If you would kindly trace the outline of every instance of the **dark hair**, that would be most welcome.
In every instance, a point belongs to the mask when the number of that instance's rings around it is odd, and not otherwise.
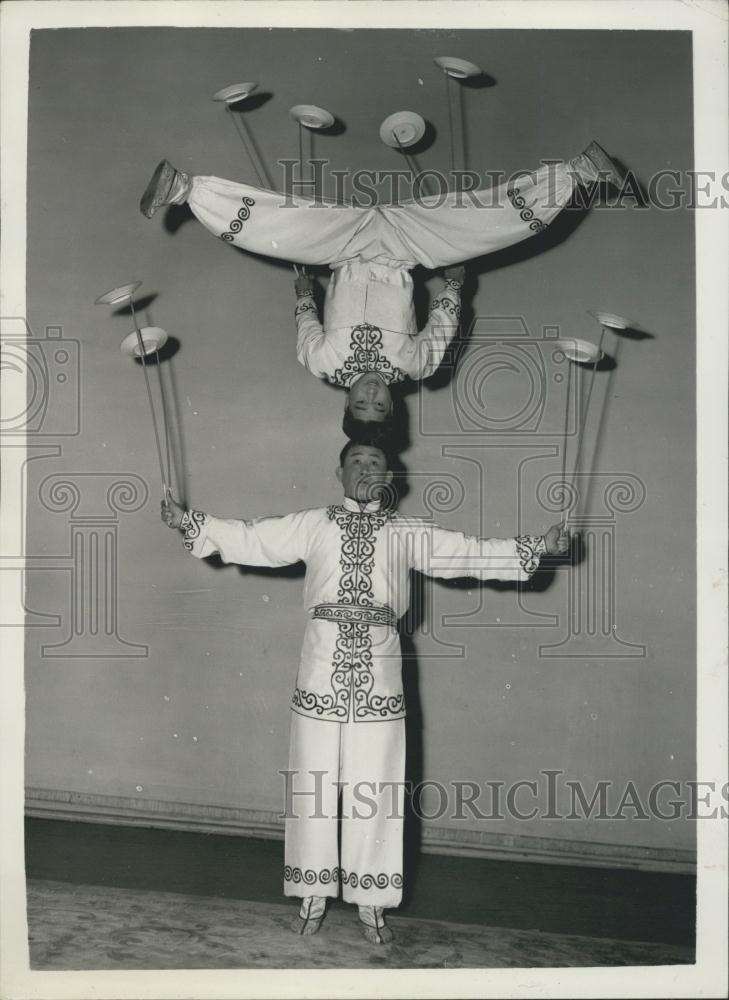
[[[352,415],[348,408],[345,408],[342,424],[342,430],[351,442],[379,448],[385,452],[390,448],[394,435],[394,421],[390,415],[384,421],[362,420]]]
[[[366,446],[376,448],[384,454],[388,470],[392,468],[393,460],[391,452],[383,445],[349,439],[340,451],[339,460],[340,467],[343,466],[347,455],[352,448],[358,446]]]

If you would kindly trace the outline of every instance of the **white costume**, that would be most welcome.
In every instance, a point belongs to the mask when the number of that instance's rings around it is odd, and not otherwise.
[[[511,539],[478,539],[382,508],[376,503],[362,505],[345,497],[340,505],[251,521],[219,519],[194,510],[184,514],[185,546],[198,559],[217,552],[225,562],[274,567],[305,561],[304,604],[311,616],[305,634],[292,702],[290,766],[295,817],[286,820],[284,893],[293,896],[336,896],[341,881],[344,901],[381,907],[398,906],[402,887],[402,818],[402,792],[382,783],[404,782],[404,714],[400,643],[396,625],[409,606],[409,575],[412,568],[434,577],[525,580],[536,570],[545,547],[544,538],[526,535]],[[366,795],[377,803],[376,808],[359,805],[360,818],[350,815],[355,802],[353,786],[359,781],[371,783]],[[341,861],[337,849],[337,781],[342,782],[343,819]],[[318,782],[321,795],[310,795]]]
[[[354,326],[331,326],[333,314],[336,322],[345,301],[350,298],[354,285],[350,283],[341,287],[334,305],[328,309],[330,327],[327,332],[319,321],[316,306],[310,293],[299,294],[295,312],[298,360],[314,375],[346,388],[366,372],[377,371],[387,384],[397,383],[408,377],[414,380],[426,379],[437,370],[450,343],[458,328],[460,313],[460,282],[446,279],[443,289],[431,303],[428,321],[420,332],[400,332],[392,327],[409,330],[414,321],[411,316],[388,312],[382,300],[373,296],[373,301],[363,303],[362,309],[367,321]],[[367,272],[371,281],[383,282],[393,270],[370,262]]]
[[[584,155],[565,163],[557,163],[484,191],[431,196],[407,202],[364,208],[284,194],[214,177],[192,176],[186,200],[199,222],[224,241],[254,253],[305,264],[329,265],[334,273],[327,287],[322,338],[315,340],[299,325],[299,359],[312,371],[342,386],[351,384],[346,359],[367,352],[389,381],[426,377],[434,371],[457,327],[459,303],[453,294],[444,292],[438,305],[439,314],[431,318],[440,331],[432,338],[427,335],[418,352],[411,271],[418,263],[429,269],[451,265],[515,244],[547,228],[567,204],[576,185],[597,179],[598,171]],[[304,310],[307,323],[316,316],[312,302]]]

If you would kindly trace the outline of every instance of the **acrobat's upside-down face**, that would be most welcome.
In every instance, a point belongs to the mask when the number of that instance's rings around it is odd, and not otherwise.
[[[347,407],[352,416],[359,420],[383,422],[393,414],[393,403],[390,388],[378,372],[365,372],[349,388],[347,399]]]

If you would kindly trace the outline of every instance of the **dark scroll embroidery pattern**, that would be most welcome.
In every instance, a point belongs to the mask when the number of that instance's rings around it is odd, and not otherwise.
[[[373,371],[381,375],[385,382],[389,384],[401,382],[406,378],[406,373],[398,367],[393,365],[383,352],[383,336],[380,328],[367,324],[361,324],[352,328],[348,355],[341,368],[336,369],[331,378],[335,384],[348,388],[356,378],[365,373]]]
[[[293,705],[309,713],[330,718],[348,719],[351,708],[354,721],[389,719],[404,712],[404,694],[378,695],[373,693],[374,679],[372,668],[372,641],[370,624],[358,621],[336,621],[337,634],[333,656],[331,680],[332,694],[323,695],[298,689],[294,691]],[[354,513],[343,506],[330,506],[327,510],[328,519],[336,522],[341,532],[340,564],[341,572],[337,595],[338,604],[375,608],[372,582],[376,539],[379,531],[392,517],[392,511]]]
[[[221,234],[221,240],[228,242],[233,242],[236,235],[240,233],[245,222],[250,218],[251,212],[251,208],[255,203],[255,199],[245,196],[241,199],[243,203],[242,207],[238,209],[237,216],[229,222],[229,229]]]
[[[540,556],[547,550],[542,536],[524,535],[520,535],[515,538],[517,552],[521,565],[525,573],[532,575],[539,566]]]
[[[317,872],[312,869],[302,869],[297,866],[294,867],[287,865],[284,868],[284,877],[285,881],[297,884],[313,885],[319,883],[325,885],[339,883],[340,869],[336,867],[329,869],[325,868]]]
[[[302,297],[297,299],[297,301],[294,312],[295,318],[304,313],[309,312],[317,313],[316,305],[311,297]]]
[[[443,294],[432,301],[430,309],[431,315],[437,308],[449,314],[457,322],[460,318],[461,312],[460,297],[458,302],[453,300],[455,299]]]
[[[195,540],[199,537],[201,530],[205,523],[207,518],[205,513],[194,509],[183,513],[181,526],[184,531],[183,545],[188,551],[192,552]]]
[[[526,207],[526,200],[520,193],[520,189],[514,186],[507,188],[507,196],[511,202],[514,208],[518,210],[522,220],[529,223],[529,228],[534,232],[540,232],[547,228],[546,224],[536,217],[532,209]]]
[[[363,889],[369,889],[375,887],[379,889],[384,889],[391,885],[397,889],[403,887],[403,877],[401,873],[397,873],[389,874],[382,872],[375,874],[367,873],[360,875],[354,872],[348,873],[343,869],[340,868],[340,876],[341,882],[354,888],[358,886]]]
[[[361,875],[355,872],[348,872],[339,867],[325,868],[318,871],[312,869],[286,865],[284,869],[284,878],[286,882],[311,886],[317,884],[326,885],[342,883],[355,888],[359,887],[366,890],[372,888],[384,889],[390,886],[397,889],[402,888],[403,884],[403,876],[400,872],[391,874],[380,872],[375,874],[365,873]]]

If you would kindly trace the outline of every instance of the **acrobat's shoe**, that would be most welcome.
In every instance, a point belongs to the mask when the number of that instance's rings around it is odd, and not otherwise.
[[[302,936],[311,936],[319,931],[325,914],[326,904],[326,897],[311,896],[303,898],[299,913],[290,925],[293,932]]]
[[[366,940],[372,944],[389,944],[393,939],[393,932],[385,922],[382,907],[358,906],[359,914],[360,928]]]
[[[164,159],[157,166],[140,200],[140,210],[145,217],[151,218],[161,206],[171,204],[181,204],[185,201],[191,190],[191,179],[189,175],[174,168],[170,162]]]
[[[582,154],[596,170],[598,175],[594,180],[606,181],[619,189],[622,188],[627,175],[596,141],[592,141],[586,148]]]

